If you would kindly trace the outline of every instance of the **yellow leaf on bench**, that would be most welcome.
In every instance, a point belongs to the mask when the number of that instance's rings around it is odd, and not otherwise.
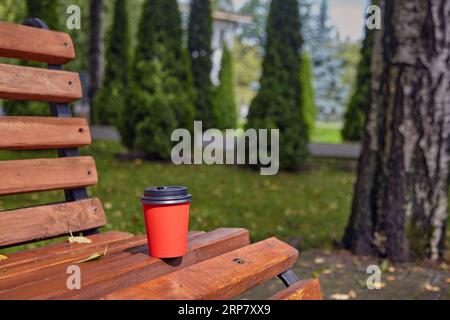
[[[88,244],[92,243],[92,240],[88,238],[80,236],[81,237],[72,237],[74,236],[70,237],[69,236],[68,241],[71,243]]]

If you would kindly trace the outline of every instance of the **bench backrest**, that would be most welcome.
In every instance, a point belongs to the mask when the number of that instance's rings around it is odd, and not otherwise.
[[[74,44],[68,34],[48,30],[43,22],[35,18],[26,20],[27,26],[0,22],[0,57],[47,63],[49,68],[41,68],[4,64],[0,64],[0,99],[39,101],[49,102],[53,117],[18,117],[0,116],[0,150],[16,150],[57,149],[58,158],[5,161],[0,161],[0,196],[64,189],[66,202],[62,203],[0,212],[0,248],[56,237],[70,233],[83,232],[89,233],[106,224],[106,219],[99,199],[89,199],[85,187],[95,185],[98,181],[95,161],[90,157],[81,157],[77,148],[91,144],[90,130],[86,119],[72,117],[71,109],[68,104],[82,98],[81,82],[78,73],[62,71],[62,66],[75,58]]]

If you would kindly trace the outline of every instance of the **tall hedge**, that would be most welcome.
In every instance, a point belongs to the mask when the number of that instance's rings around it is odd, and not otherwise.
[[[216,127],[216,123],[214,114],[213,97],[213,86],[211,81],[212,59],[211,61],[212,53],[211,45],[212,37],[212,20],[210,4],[210,0],[192,0],[190,17],[188,29],[188,47],[192,64],[193,81],[196,92],[196,98],[195,102],[196,112],[196,119],[203,121],[203,128],[212,128]]]
[[[116,0],[114,10],[113,22],[107,38],[108,40],[105,57],[106,62],[105,75],[103,84],[95,99],[95,121],[97,124],[110,125],[116,124],[119,110],[125,102],[125,92],[130,80],[130,35],[127,4],[125,0]]]
[[[295,170],[303,164],[307,156],[307,150],[308,130],[303,111],[300,75],[300,53],[302,45],[302,39],[300,33],[299,9],[297,0],[272,0],[267,25],[267,36],[262,75],[260,82],[260,90],[250,106],[247,128],[264,129],[280,129],[280,168],[286,170]]]
[[[51,30],[62,30],[61,18],[65,13],[61,5],[59,0],[26,0],[27,10],[27,17],[35,17],[40,19],[44,21],[48,25]]]
[[[216,89],[215,100],[215,108],[217,128],[222,129],[235,128],[237,124],[237,116],[236,101],[234,87],[234,76],[232,52],[225,46],[223,52],[221,67],[219,74],[219,79],[220,83]]]
[[[60,18],[64,13],[58,0],[26,0],[26,17],[28,18],[32,17],[39,18],[47,24],[51,30],[61,30],[61,22]],[[7,114],[11,116],[34,115],[50,115],[50,109],[48,103],[32,101],[16,101],[8,100],[4,102],[4,109]],[[37,63],[22,62],[21,65],[28,66],[44,66],[43,64]]]
[[[312,65],[311,60],[308,54],[302,52],[301,57],[300,75],[301,87],[301,105],[304,111],[305,121],[307,125],[308,131],[311,134],[314,129],[316,120],[317,112],[315,101],[315,97],[313,85],[313,78]]]
[[[357,69],[357,75],[355,85],[344,116],[344,126],[342,132],[342,136],[344,140],[353,141],[360,141],[362,138],[365,122],[365,115],[369,103],[369,99],[371,76],[371,67],[372,53],[373,39],[374,31],[367,28],[365,38],[362,43],[361,54],[361,59]]]
[[[176,0],[145,0],[137,36],[137,44],[132,66],[130,86],[126,97],[126,101],[120,110],[119,127],[123,142],[128,148],[143,151],[149,158],[166,159],[171,158],[167,147],[171,145],[171,132],[178,127],[189,128],[193,126],[194,117],[193,92],[191,80],[189,59],[182,45],[181,21]]]

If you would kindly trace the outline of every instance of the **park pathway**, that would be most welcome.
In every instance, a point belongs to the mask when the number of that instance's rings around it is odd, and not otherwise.
[[[324,158],[331,158],[354,159],[358,159],[360,152],[360,145],[356,143],[330,144],[314,143],[310,143],[309,148],[310,154],[315,157]],[[120,135],[114,127],[108,126],[97,126],[93,125],[91,129],[94,140],[120,141]]]

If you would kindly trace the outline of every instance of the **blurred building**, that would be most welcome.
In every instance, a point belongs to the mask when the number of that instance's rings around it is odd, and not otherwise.
[[[212,15],[213,21],[213,25],[212,46],[213,52],[212,56],[213,66],[211,76],[212,81],[216,86],[219,82],[218,77],[220,71],[221,61],[223,53],[223,49],[225,45],[230,49],[233,49],[234,39],[235,39],[240,25],[253,22],[251,17],[234,12],[224,11],[213,11]],[[180,9],[184,26],[187,27],[189,17],[190,7],[188,3],[180,3]]]

